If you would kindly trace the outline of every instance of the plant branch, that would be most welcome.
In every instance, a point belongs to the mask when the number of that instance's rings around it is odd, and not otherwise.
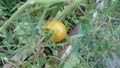
[[[10,18],[6,21],[4,25],[0,27],[0,32],[1,32],[6,29],[11,22],[16,18],[28,7],[38,3],[39,4],[48,3],[52,2],[51,3],[64,2],[67,0],[59,0],[61,1],[53,0],[27,0],[29,1],[25,2],[26,3],[22,5]]]
[[[10,23],[11,22],[23,12],[26,8],[27,7],[29,6],[29,1],[28,1],[22,6],[20,7],[22,8],[20,8],[7,20],[3,26],[1,26],[0,31],[0,32],[5,29],[7,28],[7,27]]]
[[[64,10],[58,15],[55,15],[57,16],[53,19],[56,20],[61,20],[59,19],[63,18],[64,15],[64,17],[69,14],[72,9],[76,6],[80,4],[79,3],[82,1],[80,0],[74,0],[73,3],[72,3]]]

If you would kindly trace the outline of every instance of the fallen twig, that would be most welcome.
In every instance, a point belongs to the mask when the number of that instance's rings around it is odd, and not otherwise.
[[[67,56],[71,53],[72,49],[72,45],[69,45],[65,51],[66,52],[62,55],[61,59],[64,60],[65,60]]]

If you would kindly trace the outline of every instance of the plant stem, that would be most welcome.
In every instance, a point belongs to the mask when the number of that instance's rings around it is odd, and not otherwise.
[[[120,30],[120,26],[117,28],[116,29],[113,33],[113,35],[117,33],[118,32],[119,34]]]
[[[55,15],[57,16],[53,19],[56,20],[60,20],[64,15],[64,17],[69,14],[72,9],[76,6],[80,4],[79,3],[82,1],[80,0],[74,0],[73,3],[72,3],[65,9],[58,15]]]
[[[29,6],[29,1],[28,1],[22,6],[20,7],[22,8],[20,8],[7,20],[3,26],[1,26],[0,31],[0,32],[5,29],[7,28],[7,27],[10,23],[11,22],[22,13],[25,9],[25,8]]]
[[[21,8],[20,8],[7,20],[4,25],[0,27],[0,32],[1,32],[7,28],[10,23],[22,13],[27,7],[35,4],[38,3],[40,4],[43,3],[56,2],[54,3],[61,2],[65,2],[67,0],[59,0],[61,1],[53,0],[27,0],[29,1],[25,2],[26,3],[22,5]]]

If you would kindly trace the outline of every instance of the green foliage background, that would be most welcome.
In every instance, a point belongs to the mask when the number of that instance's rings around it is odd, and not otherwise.
[[[24,10],[24,12],[21,11],[21,14],[15,15],[18,17],[13,18],[9,25],[5,28],[3,30],[1,27],[0,37],[0,67],[3,67],[4,63],[9,63],[13,61],[9,60],[16,54],[17,56],[22,62],[22,68],[25,68],[29,66],[29,68],[41,68],[45,65],[48,68],[107,68],[106,59],[108,58],[112,59],[113,62],[114,60],[113,53],[119,58],[120,56],[120,8],[119,10],[120,6],[119,7],[120,1],[118,0],[105,0],[101,3],[97,3],[92,0],[75,0],[69,3],[68,4],[68,0],[60,0],[62,1],[52,0],[45,1],[39,0],[34,0],[35,1],[33,2],[37,1],[41,3],[30,4],[33,0],[28,0],[29,1],[23,3],[22,1],[16,0],[1,0],[0,3],[0,26],[2,27],[6,22],[7,24],[6,20],[9,20],[14,14],[12,13],[16,13],[17,9],[18,9],[22,8],[20,6],[25,4],[29,5]],[[76,24],[80,24],[80,26],[78,30],[76,35],[72,36],[68,36],[62,41],[57,43],[51,42],[51,38],[52,39],[54,35],[50,32],[46,33],[43,32],[44,26],[46,23],[54,19],[62,21],[66,26],[68,31]],[[74,46],[73,47],[72,51],[65,61],[61,59],[61,55],[57,52],[57,48],[61,46],[61,49],[65,50],[64,44],[65,45],[69,43]],[[43,47],[47,47],[45,50],[48,55],[49,56],[53,56],[46,59],[40,55],[40,51]],[[40,44],[36,44],[37,41],[43,37],[44,36],[50,36]],[[23,53],[25,49],[29,49],[29,51],[26,51],[25,54],[28,58],[24,61],[22,61],[24,54]],[[79,17],[76,14],[76,10],[77,10],[83,15]],[[33,51],[36,50],[36,58],[33,54],[32,51]],[[15,62],[12,62],[15,64],[15,68],[20,66]],[[58,60],[56,64],[56,62],[54,58],[51,57],[57,57]],[[60,10],[62,12],[61,13],[57,15],[57,14]],[[98,14],[94,17],[92,16],[96,13]],[[82,9],[81,6],[85,8],[85,10]],[[65,9],[64,6],[69,6]]]

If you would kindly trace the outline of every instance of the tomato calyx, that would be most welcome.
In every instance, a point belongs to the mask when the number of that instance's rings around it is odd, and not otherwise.
[[[52,21],[46,24],[45,27],[47,29],[51,30],[53,32],[54,36],[52,40],[54,42],[59,42],[65,38],[67,33],[66,27],[62,22],[54,20],[55,21]]]

